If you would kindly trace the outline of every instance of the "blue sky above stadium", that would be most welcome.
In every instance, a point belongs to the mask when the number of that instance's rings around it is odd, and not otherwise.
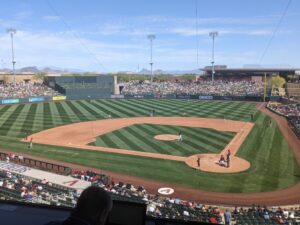
[[[149,68],[150,43],[147,39],[147,34],[156,34],[153,49],[154,68],[166,70],[189,70],[210,65],[212,41],[208,34],[216,29],[219,33],[215,43],[215,64],[224,64],[230,67],[241,67],[246,64],[262,64],[266,66],[287,67],[287,66],[300,67],[300,47],[299,43],[300,27],[300,1],[292,0],[280,25],[276,30],[289,1],[285,0],[225,0],[198,0],[197,5],[195,0],[154,0],[150,1],[132,0],[113,0],[109,1],[97,0],[91,1],[31,0],[24,1],[13,0],[1,2],[0,27],[0,67],[11,67],[10,37],[6,32],[6,28],[13,27],[18,30],[15,36],[16,68],[28,66],[54,66],[62,68],[74,68],[93,71],[136,71],[140,68]],[[196,4],[197,6],[198,19],[196,19]],[[198,44],[198,63],[197,60],[197,42]],[[266,51],[269,42],[269,47]]]

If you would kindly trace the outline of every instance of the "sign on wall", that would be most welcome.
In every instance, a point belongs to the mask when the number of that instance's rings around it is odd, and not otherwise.
[[[66,96],[53,96],[52,99],[54,101],[62,100],[66,100]]]
[[[2,102],[2,104],[12,104],[19,103],[19,99],[3,99]]]

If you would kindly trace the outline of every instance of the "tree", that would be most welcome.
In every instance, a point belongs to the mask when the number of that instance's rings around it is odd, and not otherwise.
[[[35,74],[34,77],[35,80],[43,82],[47,74],[48,73],[43,72],[39,72]]]
[[[278,74],[276,77],[272,77],[270,81],[271,86],[274,87],[279,88],[283,87],[283,86],[286,82],[284,78],[279,76]]]

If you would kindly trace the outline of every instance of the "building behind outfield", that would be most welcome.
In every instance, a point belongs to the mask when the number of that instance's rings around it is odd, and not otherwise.
[[[300,69],[292,68],[279,68],[281,69],[275,68],[227,68],[227,66],[215,66],[214,70],[215,74],[214,75],[215,79],[229,80],[233,80],[244,79],[256,81],[263,81],[265,74],[268,80],[269,79],[273,76],[277,76],[278,75],[282,77],[287,78],[288,75],[296,75],[299,73]],[[213,67],[209,66],[202,69],[204,73],[203,77],[207,78],[211,77],[212,73],[212,68]]]
[[[70,76],[50,77],[48,80],[48,85],[67,97],[67,99],[89,99],[110,98],[114,91],[114,77],[105,75],[100,75],[96,76]]]

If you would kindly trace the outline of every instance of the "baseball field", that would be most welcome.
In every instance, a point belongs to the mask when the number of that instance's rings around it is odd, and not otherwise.
[[[171,186],[177,186],[216,192],[247,193],[273,191],[293,186],[300,181],[300,168],[277,125],[271,118],[258,110],[256,103],[244,102],[204,101],[194,100],[96,100],[88,101],[82,100],[31,104],[0,106],[0,148],[32,155],[100,169],[117,173],[165,183]],[[149,117],[149,112],[154,109],[156,113],[155,117],[214,118],[224,121],[254,122],[254,126],[235,154],[250,163],[250,168],[244,171],[235,173],[217,173],[207,172],[189,167],[184,161],[169,160],[168,157],[187,157],[197,154],[219,154],[235,136],[236,132],[230,131],[230,124],[227,130],[221,131],[216,129],[204,127],[195,127],[183,125],[143,123],[135,124],[98,135],[95,139],[86,143],[86,149],[77,148],[34,143],[32,149],[28,149],[28,144],[22,141],[23,138],[47,129],[80,122],[104,120],[112,120],[119,118]],[[109,148],[159,154],[164,154],[166,158],[157,158],[135,155],[91,150],[90,147]],[[179,131],[183,133],[183,141],[163,141],[152,138],[159,134],[177,135]],[[89,133],[97,132],[91,125]],[[254,120],[251,121],[251,114],[255,115]],[[112,119],[106,119],[111,114]]]

